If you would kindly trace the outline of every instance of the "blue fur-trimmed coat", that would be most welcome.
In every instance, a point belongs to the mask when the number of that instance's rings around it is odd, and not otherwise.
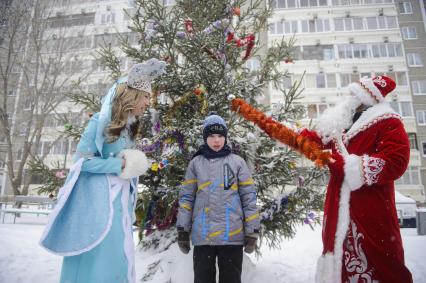
[[[74,164],[71,168],[64,185],[59,192],[57,204],[51,214],[47,225],[40,241],[41,245],[49,251],[58,255],[67,256],[77,255],[92,249],[103,240],[110,230],[113,213],[112,205],[114,194],[108,176],[117,176],[121,173],[122,159],[115,156],[124,149],[132,147],[133,143],[125,130],[119,139],[112,143],[104,143],[100,154],[95,143],[99,116],[97,112],[91,119],[82,136],[78,145]],[[136,194],[137,178],[130,180],[131,188],[131,201],[134,206],[136,202]]]

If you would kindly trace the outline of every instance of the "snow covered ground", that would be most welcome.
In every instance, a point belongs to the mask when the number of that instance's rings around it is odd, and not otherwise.
[[[58,282],[60,274],[61,258],[50,254],[38,246],[38,240],[42,233],[43,225],[46,221],[46,217],[26,216],[18,219],[16,224],[11,224],[11,217],[7,215],[4,224],[0,223],[0,283],[42,283]],[[257,258],[253,255],[244,257],[243,276],[243,283],[271,282],[278,283],[284,282],[301,283],[309,283],[313,282],[316,261],[321,251],[321,245],[320,228],[318,227],[313,231],[307,226],[301,226],[293,239],[284,241],[280,249],[272,250],[265,246],[261,248],[262,256]],[[146,277],[146,282],[157,283],[189,283],[193,281],[192,270],[192,254],[184,255],[180,253],[176,245],[172,245],[168,251],[161,253],[141,251],[137,252],[136,265],[138,278],[142,279],[150,265],[152,274]],[[415,229],[402,229],[407,265],[412,272],[415,283],[426,283],[426,236],[418,236]],[[162,259],[160,264],[154,264]]]

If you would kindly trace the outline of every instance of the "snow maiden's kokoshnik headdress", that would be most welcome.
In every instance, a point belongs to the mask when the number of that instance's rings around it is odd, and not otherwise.
[[[98,151],[102,156],[102,149],[104,141],[104,128],[107,126],[111,119],[111,112],[113,100],[116,92],[116,89],[119,84],[126,83],[127,86],[133,88],[152,94],[151,81],[160,75],[165,73],[166,63],[155,58],[152,58],[144,62],[135,64],[131,69],[128,76],[118,79],[116,83],[110,88],[105,96],[102,100],[102,106],[99,115],[98,125],[95,143]]]

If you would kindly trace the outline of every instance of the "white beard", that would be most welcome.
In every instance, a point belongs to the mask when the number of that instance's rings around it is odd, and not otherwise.
[[[351,126],[353,122],[352,120],[356,110],[362,103],[357,97],[353,96],[347,96],[340,101],[336,106],[326,109],[323,113],[318,119],[315,126],[315,131],[319,134],[321,138],[323,143],[326,144],[335,138],[339,139],[342,135],[343,131]]]

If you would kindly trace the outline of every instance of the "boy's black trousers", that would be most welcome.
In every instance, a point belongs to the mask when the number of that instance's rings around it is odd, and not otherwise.
[[[209,245],[205,245],[201,246],[195,246],[193,254],[194,276],[194,283],[216,283],[216,256],[218,260],[219,276],[219,283],[241,283],[241,278],[243,254],[243,246],[239,245],[221,245],[217,246]]]

